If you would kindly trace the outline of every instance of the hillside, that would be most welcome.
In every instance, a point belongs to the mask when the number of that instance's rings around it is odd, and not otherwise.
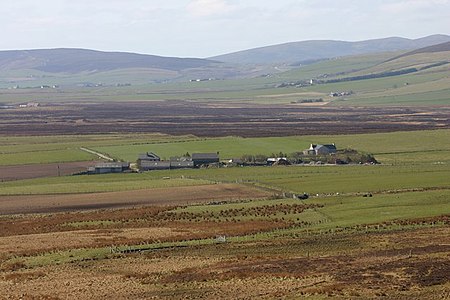
[[[450,41],[444,43],[433,45],[426,47],[414,50],[403,54],[392,59],[393,60],[403,57],[415,55],[415,54],[430,53],[443,52],[450,51]]]
[[[41,50],[28,50],[6,51],[0,51],[0,70],[4,71],[26,69],[32,69],[52,73],[77,73],[87,71],[107,71],[119,69],[142,68],[162,69],[166,70],[177,71],[190,68],[194,68],[206,66],[214,62],[209,60],[194,58],[185,58],[163,57],[159,56],[130,53],[112,52],[105,52],[81,49],[45,49]]]
[[[351,56],[334,59],[330,59],[298,68],[278,75],[280,80],[274,86],[278,88],[280,96],[284,91],[283,99],[299,103],[306,99],[323,99],[323,103],[340,106],[353,105],[399,106],[408,105],[418,106],[439,105],[448,105],[450,99],[449,95],[450,87],[450,51],[447,50],[450,43],[444,43],[430,47],[426,47],[402,54],[394,53],[383,53],[361,56]],[[332,95],[332,93],[341,94],[340,96]]]
[[[288,43],[258,48],[212,57],[209,59],[225,62],[247,64],[300,63],[298,62],[353,55],[405,50],[412,50],[450,41],[450,36],[444,35],[434,35],[418,39],[410,39],[395,37],[355,42],[324,40],[316,40]]]

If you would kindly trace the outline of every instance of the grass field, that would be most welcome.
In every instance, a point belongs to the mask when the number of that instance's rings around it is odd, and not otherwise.
[[[160,143],[149,140],[147,145],[144,139],[140,145],[133,145],[127,144],[95,147],[94,149],[100,152],[107,153],[112,156],[126,160],[133,161],[137,159],[138,154],[152,151],[165,158],[196,152],[219,152],[222,159],[226,159],[240,157],[245,154],[263,154],[267,155],[276,154],[280,152],[287,153],[302,151],[312,143],[336,143],[338,149],[350,148],[373,154],[383,163],[391,163],[400,164],[404,162],[410,164],[428,164],[436,162],[450,162],[447,155],[450,151],[450,130],[438,130],[436,131],[424,131],[370,134],[323,136],[312,136],[269,138],[248,138],[230,137],[214,139],[207,139],[182,142],[168,142]]]
[[[450,163],[450,130],[436,130],[434,131],[422,131],[348,135],[322,136],[305,136],[254,138],[227,137],[221,138],[197,138],[192,136],[142,135],[93,135],[71,136],[35,137],[0,137],[0,165],[6,165],[93,160],[95,156],[80,150],[80,147],[86,147],[108,155],[117,159],[133,162],[137,159],[138,154],[152,151],[164,158],[183,155],[187,152],[191,154],[197,152],[219,152],[221,159],[227,159],[240,157],[245,154],[260,154],[269,155],[282,152],[287,154],[304,150],[309,147],[309,143],[336,143],[338,149],[352,148],[364,152],[374,154],[379,161],[384,164],[416,164],[423,165]]]

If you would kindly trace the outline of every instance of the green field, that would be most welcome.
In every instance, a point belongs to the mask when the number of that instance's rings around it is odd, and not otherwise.
[[[174,136],[147,134],[135,135],[131,134],[113,135],[56,136],[48,137],[0,137],[0,165],[31,164],[90,160],[97,159],[94,155],[81,151],[79,147],[86,147],[108,155],[119,160],[134,162],[139,154],[149,151],[154,152],[163,158],[169,159],[170,157],[184,155],[187,151],[191,154],[197,152],[219,152],[221,159],[227,159],[240,157],[245,154],[263,154],[268,156],[282,152],[287,154],[304,150],[312,143],[336,143],[338,149],[350,148],[367,153],[372,153],[382,164],[409,165],[419,165],[450,164],[450,130],[435,130],[433,131],[421,131],[367,134],[324,136],[306,136],[251,138],[230,137],[216,138],[199,138],[192,136]]]
[[[179,177],[166,179],[161,176],[150,176],[153,174],[106,174],[99,176],[73,176],[44,178],[6,182],[0,183],[0,195],[30,195],[53,194],[66,194],[89,193],[111,192],[158,188],[166,188],[184,186],[203,185],[213,183],[205,179],[186,179]]]
[[[191,154],[195,152],[219,152],[221,159],[227,159],[239,157],[245,154],[262,154],[269,155],[282,152],[287,154],[304,150],[312,143],[336,143],[338,149],[352,148],[364,152],[374,154],[381,163],[388,164],[419,164],[450,163],[450,130],[437,130],[435,131],[422,131],[368,134],[325,136],[302,136],[267,138],[247,138],[231,137],[160,143],[149,140],[147,144],[143,142],[137,145],[127,144],[93,147],[98,151],[124,160],[135,161],[139,153],[153,152],[165,158],[182,155],[187,152]]]

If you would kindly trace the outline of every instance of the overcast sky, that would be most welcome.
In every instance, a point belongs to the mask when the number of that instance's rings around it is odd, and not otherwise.
[[[72,47],[111,51],[123,51],[168,56],[193,57],[205,57],[273,44],[314,39],[357,40],[395,36],[415,38],[433,34],[450,34],[450,0],[268,0],[38,0],[11,0],[0,3],[0,25],[1,31],[0,50]]]

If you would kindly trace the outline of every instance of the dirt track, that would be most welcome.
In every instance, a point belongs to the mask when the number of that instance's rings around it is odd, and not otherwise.
[[[182,205],[195,203],[226,200],[249,199],[255,199],[269,197],[270,193],[246,186],[234,184],[217,184],[215,185],[210,185],[183,187],[150,189],[131,191],[88,194],[41,195],[19,196],[0,196],[0,215],[36,213],[48,213],[97,209],[116,208],[150,205],[156,205],[160,206],[171,205]]]

